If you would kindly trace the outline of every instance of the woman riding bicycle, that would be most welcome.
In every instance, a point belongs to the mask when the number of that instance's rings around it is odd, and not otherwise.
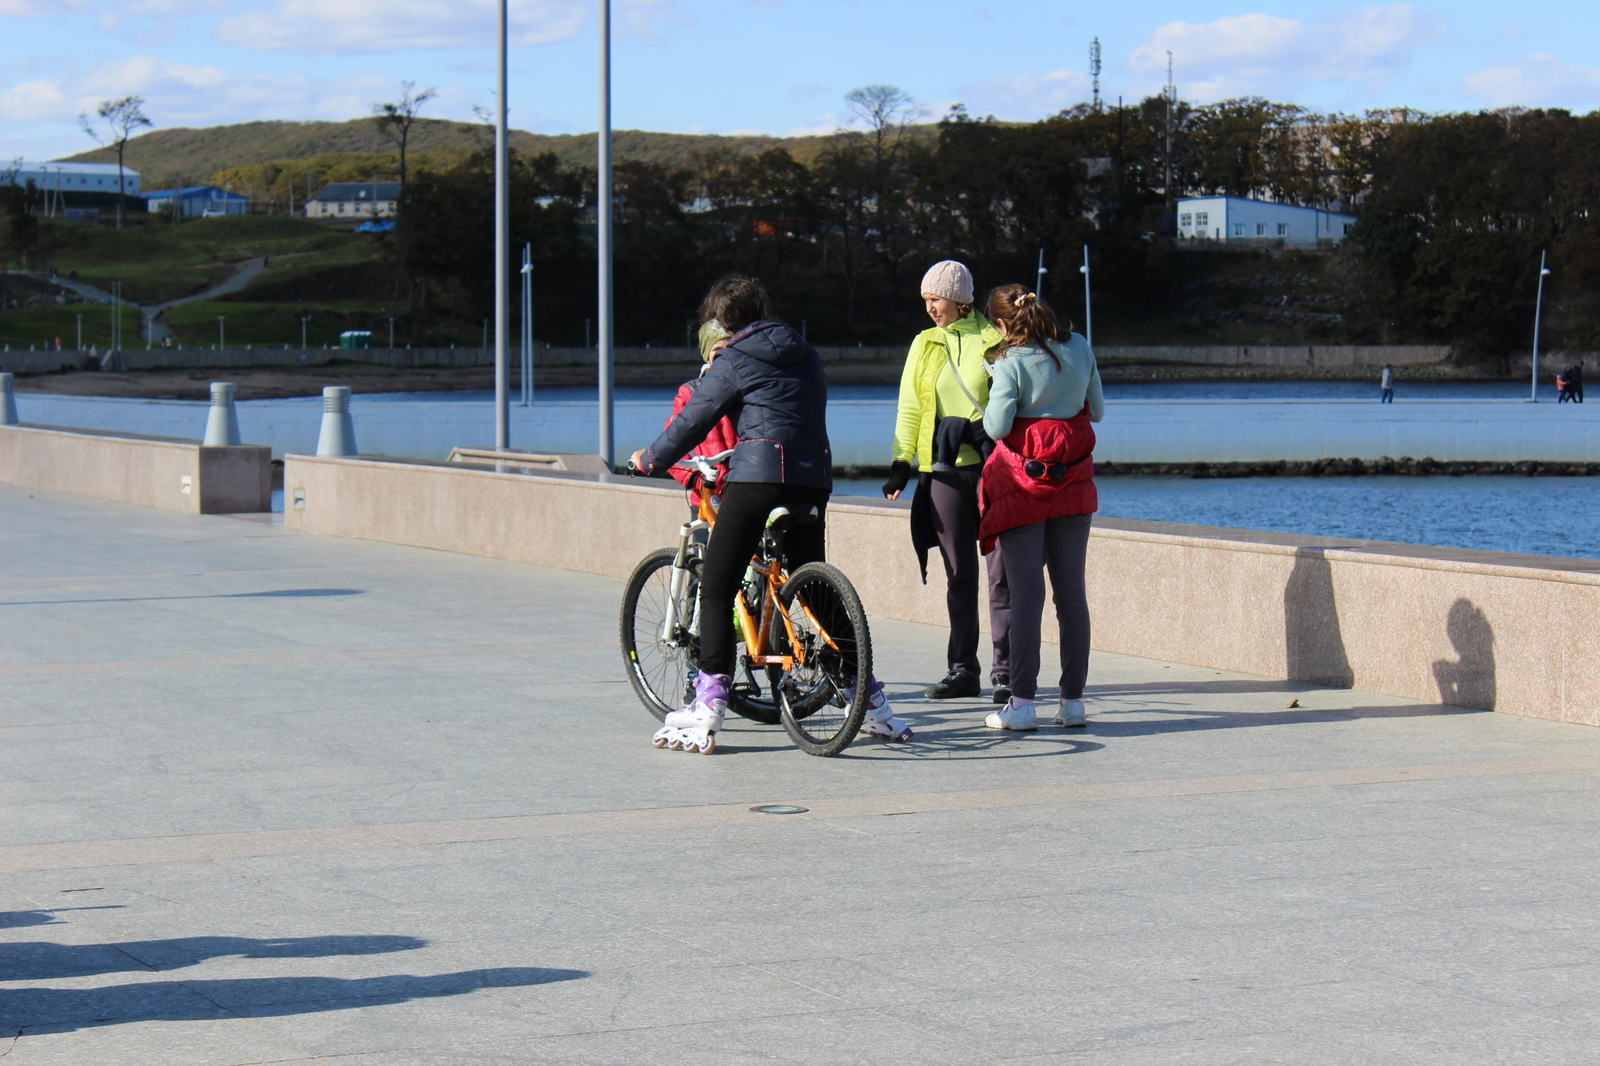
[[[700,307],[701,322],[719,322],[729,339],[705,371],[692,395],[653,444],[633,454],[632,465],[644,474],[664,473],[727,416],[733,420],[737,436],[716,520],[700,570],[700,650],[693,702],[668,716],[656,739],[671,749],[699,748],[722,727],[735,663],[734,598],[772,510],[783,506],[798,514],[816,508],[816,521],[797,525],[786,534],[785,554],[788,571],[825,558],[825,509],[832,488],[831,453],[826,427],[826,382],[817,352],[790,327],[772,319],[768,295],[758,281],[736,275],[714,283]],[[874,682],[864,731],[909,740],[910,730],[892,715],[879,683]]]

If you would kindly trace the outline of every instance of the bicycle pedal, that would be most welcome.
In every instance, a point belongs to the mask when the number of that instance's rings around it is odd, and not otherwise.
[[[761,690],[758,685],[748,682],[734,683],[730,688],[730,694],[736,698],[745,699],[759,698]]]

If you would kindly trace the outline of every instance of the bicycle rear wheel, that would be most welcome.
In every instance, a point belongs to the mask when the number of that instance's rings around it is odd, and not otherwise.
[[[677,622],[671,633],[663,633],[677,549],[663,548],[649,554],[636,566],[625,587],[620,616],[621,647],[630,683],[643,704],[660,721],[670,711],[683,706],[692,698],[691,670],[697,653],[689,632],[693,608],[692,583],[686,582],[677,611]]]
[[[871,644],[866,615],[855,590],[843,573],[828,563],[805,564],[790,576],[779,592],[795,632],[797,659],[801,653],[806,660],[785,673],[778,687],[781,722],[796,746],[809,754],[830,758],[845,749],[858,734],[870,696]]]

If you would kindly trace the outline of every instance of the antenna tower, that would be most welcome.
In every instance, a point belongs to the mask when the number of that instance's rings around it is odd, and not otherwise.
[[[1165,173],[1163,193],[1170,202],[1172,200],[1171,189],[1172,176],[1171,157],[1172,112],[1176,97],[1176,91],[1173,79],[1173,52],[1167,49],[1167,81],[1163,90],[1166,106],[1164,165]]]
[[[1092,41],[1089,51],[1090,61],[1090,71],[1092,78],[1092,109],[1094,113],[1099,113],[1102,109],[1099,78],[1101,71],[1101,46],[1097,36]]]

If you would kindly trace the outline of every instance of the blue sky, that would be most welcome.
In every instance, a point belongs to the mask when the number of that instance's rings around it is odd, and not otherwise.
[[[954,102],[1005,119],[1035,119],[1088,97],[1087,51],[1092,36],[1103,42],[1102,93],[1132,99],[1159,90],[1170,48],[1181,97],[1200,102],[1253,93],[1331,111],[1404,105],[1434,111],[1521,105],[1600,109],[1600,3],[1565,0],[1528,7],[1475,0],[1362,6],[1257,0],[1075,4],[1037,0],[614,0],[615,126],[668,131],[799,133],[830,131],[850,118],[841,96],[856,86],[883,82],[904,88],[935,118]],[[44,158],[90,147],[74,116],[100,99],[138,92],[158,126],[204,126],[256,119],[343,119],[368,114],[371,102],[395,98],[403,78],[440,91],[424,114],[463,119],[492,102],[494,0],[0,0],[0,157]],[[513,0],[512,123],[539,132],[577,132],[595,128],[596,0]]]

